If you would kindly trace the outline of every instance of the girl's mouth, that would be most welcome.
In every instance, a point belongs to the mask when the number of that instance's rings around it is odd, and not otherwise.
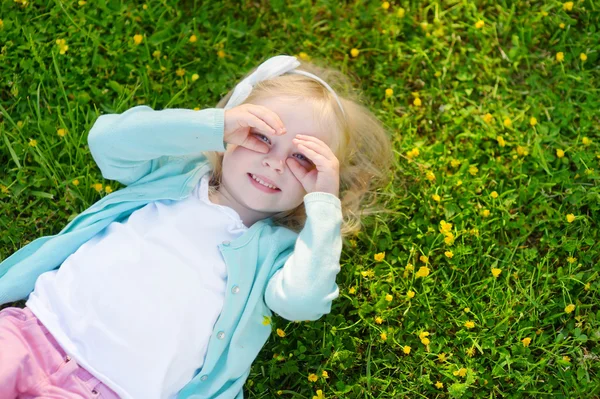
[[[247,173],[249,179],[252,185],[256,187],[258,189],[264,192],[269,193],[276,193],[282,191],[279,189],[273,189],[262,184],[253,178],[251,173]]]

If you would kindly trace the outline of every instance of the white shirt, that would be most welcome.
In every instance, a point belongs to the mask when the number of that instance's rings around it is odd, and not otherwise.
[[[218,247],[223,241],[233,241],[247,230],[237,213],[229,207],[211,203],[208,197],[209,174],[205,174],[188,198],[180,201],[167,200],[153,202],[132,213],[127,220],[112,223],[104,230],[85,243],[66,259],[60,268],[40,275],[26,304],[47,328],[67,354],[123,398],[146,399],[171,398],[193,378],[196,369],[202,366],[213,327],[222,310],[227,280],[226,266]]]

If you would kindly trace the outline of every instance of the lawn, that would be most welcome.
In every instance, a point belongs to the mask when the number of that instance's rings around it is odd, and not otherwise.
[[[600,160],[600,3],[596,1],[395,1],[229,1],[225,2],[157,0],[142,2],[107,0],[72,1],[7,0],[0,2],[0,260],[40,236],[57,234],[68,222],[100,198],[121,187],[118,182],[103,179],[87,148],[87,133],[99,114],[120,112],[139,104],[162,108],[211,108],[250,69],[273,55],[282,54],[323,61],[353,77],[368,106],[388,128],[396,158],[394,180],[379,196],[391,213],[368,216],[363,232],[345,241],[338,280],[341,296],[333,302],[331,313],[314,322],[292,323],[276,316],[271,320],[273,334],[257,359],[244,389],[248,398],[600,398],[600,252],[599,239],[600,201],[599,176]]]

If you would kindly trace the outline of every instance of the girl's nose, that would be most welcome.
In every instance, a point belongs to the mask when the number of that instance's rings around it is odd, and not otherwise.
[[[284,160],[277,160],[273,158],[265,158],[263,161],[263,166],[271,167],[272,168],[279,173],[283,173],[284,164]]]

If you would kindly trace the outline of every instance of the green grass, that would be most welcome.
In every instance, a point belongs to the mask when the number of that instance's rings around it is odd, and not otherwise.
[[[383,191],[396,215],[367,219],[367,229],[345,244],[338,281],[340,294],[328,316],[311,323],[289,323],[275,316],[273,334],[254,365],[245,389],[248,398],[311,398],[321,389],[325,398],[523,398],[527,397],[600,398],[600,305],[599,191],[600,133],[600,4],[596,1],[575,1],[570,11],[557,1],[393,2],[387,10],[377,1],[342,4],[332,1],[217,2],[150,0],[145,8],[127,1],[31,1],[27,6],[8,0],[0,2],[0,112],[0,259],[4,259],[34,238],[59,232],[66,223],[119,184],[103,179],[86,146],[89,128],[100,113],[121,112],[140,103],[156,108],[212,108],[242,75],[265,59],[276,54],[308,54],[357,77],[371,108],[391,131],[397,162],[394,184]],[[439,227],[442,220],[452,224],[453,243],[447,242]],[[62,55],[56,39],[65,39],[68,50]],[[430,268],[427,277],[415,277],[422,265]],[[430,343],[424,346],[418,334],[427,330]],[[141,45],[133,44],[136,33],[144,36]],[[564,311],[568,304],[576,305],[571,314]],[[496,279],[491,268],[502,269]]]

